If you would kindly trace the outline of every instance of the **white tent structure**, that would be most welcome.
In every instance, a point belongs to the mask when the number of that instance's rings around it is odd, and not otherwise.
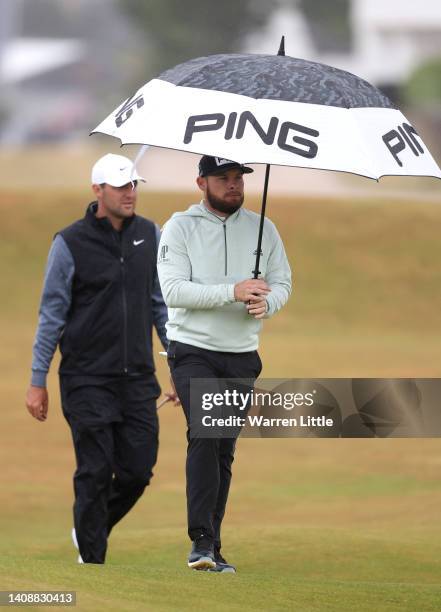
[[[76,39],[32,38],[16,38],[7,42],[2,49],[0,60],[0,83],[5,84],[12,84],[73,63],[81,59],[85,53],[84,43]]]
[[[441,56],[441,0],[424,0],[420,3],[413,0],[351,0],[350,19],[353,47],[350,53],[320,53],[314,46],[306,20],[299,8],[292,4],[283,6],[273,14],[266,28],[248,38],[243,50],[253,53],[274,53],[275,41],[285,34],[287,54],[333,65],[354,73],[377,85],[398,85],[407,79],[416,67],[432,57]]]
[[[367,79],[379,83],[398,83],[404,81],[417,66],[432,57],[441,55],[441,2],[437,0],[424,0],[420,3],[413,0],[352,0],[352,24],[354,40],[354,61],[359,63],[363,74]]]

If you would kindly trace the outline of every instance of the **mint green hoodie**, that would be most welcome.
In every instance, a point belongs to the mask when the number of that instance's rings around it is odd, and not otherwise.
[[[253,277],[260,216],[253,212],[243,208],[223,220],[200,203],[190,206],[187,211],[175,213],[164,226],[158,250],[158,274],[162,292],[169,314],[169,320],[166,326],[168,339],[216,351],[244,352],[258,349],[258,336],[263,322],[248,314],[245,303],[234,301],[234,284]],[[281,239],[274,224],[266,217],[264,226],[260,264],[261,277],[267,282],[271,289],[267,299],[267,318],[279,310],[287,301],[291,291],[291,271]]]

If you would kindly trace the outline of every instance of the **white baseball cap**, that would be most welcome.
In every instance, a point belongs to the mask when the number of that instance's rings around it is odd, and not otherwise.
[[[138,175],[132,161],[128,158],[124,156],[113,154],[106,154],[95,163],[92,169],[91,178],[92,184],[100,184],[105,183],[115,187],[120,187],[134,181],[141,181],[145,182],[145,179]]]

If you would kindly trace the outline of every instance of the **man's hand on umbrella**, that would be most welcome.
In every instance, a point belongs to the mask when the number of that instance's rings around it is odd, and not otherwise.
[[[28,390],[26,396],[26,406],[30,414],[35,418],[40,421],[45,421],[47,417],[48,407],[48,393],[46,388],[34,386],[31,385]]]
[[[234,294],[236,301],[247,303],[253,301],[255,302],[257,297],[261,303],[271,290],[265,281],[260,279],[248,279],[234,285]]]
[[[247,305],[247,309],[249,314],[253,316],[257,319],[260,319],[264,317],[267,311],[267,302],[265,297],[259,296],[255,296],[251,298]]]

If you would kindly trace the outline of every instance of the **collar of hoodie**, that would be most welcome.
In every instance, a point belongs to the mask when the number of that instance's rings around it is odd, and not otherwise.
[[[203,214],[203,216],[215,222],[222,223],[222,224],[231,223],[235,221],[239,216],[241,212],[241,207],[234,213],[224,218],[208,209],[203,200],[202,199],[197,207]]]

